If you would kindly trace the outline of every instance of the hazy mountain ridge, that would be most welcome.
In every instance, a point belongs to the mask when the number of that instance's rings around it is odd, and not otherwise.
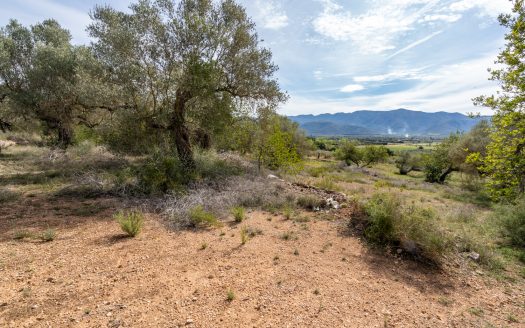
[[[402,109],[387,111],[370,111],[366,110],[349,113],[322,114],[316,115],[305,115],[289,116],[290,119],[298,123],[305,130],[308,135],[322,135],[326,136],[345,135],[413,135],[424,136],[429,135],[440,136],[444,136],[457,131],[465,132],[469,130],[482,119],[489,119],[489,117],[469,118],[471,117],[459,113],[439,112],[431,113]]]

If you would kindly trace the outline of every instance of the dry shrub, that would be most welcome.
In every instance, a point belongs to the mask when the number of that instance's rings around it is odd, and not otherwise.
[[[281,208],[290,202],[291,197],[286,197],[286,193],[278,181],[269,180],[259,176],[247,174],[240,176],[234,176],[226,179],[208,180],[190,184],[186,191],[168,195],[164,200],[161,206],[161,210],[169,219],[170,225],[177,230],[194,226],[188,213],[197,206],[201,206],[204,210],[213,214],[218,218],[226,218],[230,213],[232,207],[241,206],[249,208],[266,208],[270,207]]]

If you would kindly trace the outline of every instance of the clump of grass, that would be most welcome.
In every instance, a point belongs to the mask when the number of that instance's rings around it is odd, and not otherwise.
[[[514,323],[518,323],[519,321],[517,317],[512,314],[508,314],[507,317],[507,321]]]
[[[190,210],[189,215],[191,222],[194,227],[217,227],[221,225],[219,221],[216,216],[212,213],[207,211],[200,205]]]
[[[32,238],[33,236],[34,235],[30,232],[26,230],[17,230],[19,231],[15,231],[13,238],[16,240],[20,240],[28,238]]]
[[[208,246],[209,245],[205,242],[203,242],[200,247],[200,250],[205,250]]]
[[[312,195],[305,195],[300,197],[297,200],[297,205],[301,207],[302,208],[309,210],[317,210],[325,206],[327,202],[323,199]]]
[[[236,297],[234,292],[232,290],[228,290],[227,294],[226,299],[228,302],[232,302]]]
[[[144,216],[142,212],[133,210],[128,212],[124,211],[119,211],[114,217],[119,224],[121,228],[128,236],[133,237],[137,236],[141,231],[143,226],[144,220]]]
[[[234,218],[235,222],[239,223],[243,221],[246,217],[245,211],[244,207],[240,206],[236,206],[231,209],[231,212]]]
[[[17,192],[12,191],[8,189],[0,189],[0,203],[6,203],[14,201],[20,198],[21,194]]]
[[[315,185],[317,187],[326,190],[333,190],[337,189],[337,186],[334,180],[331,176],[323,176],[320,181],[316,182]]]
[[[472,307],[468,309],[469,312],[474,315],[480,317],[484,315],[484,310],[481,308],[476,307]]]
[[[293,208],[288,206],[283,209],[283,215],[286,220],[289,220],[293,217],[294,213]]]
[[[297,239],[297,237],[293,231],[288,231],[281,234],[280,238],[287,241],[289,240],[293,240]]]
[[[248,240],[249,239],[248,230],[246,226],[243,226],[240,231],[241,243],[242,245],[246,244],[246,243]]]
[[[55,230],[51,228],[47,228],[40,236],[40,239],[45,242],[49,242],[53,241],[56,237],[57,234]]]

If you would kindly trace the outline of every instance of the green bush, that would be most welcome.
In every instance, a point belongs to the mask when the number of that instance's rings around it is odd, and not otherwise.
[[[245,215],[246,216],[244,207],[240,206],[237,206],[232,208],[231,212],[234,217],[235,222],[239,223],[243,221],[245,219]]]
[[[372,242],[379,244],[385,244],[390,243],[395,240],[394,225],[401,220],[401,204],[400,199],[390,194],[375,194],[369,202],[365,205],[365,210],[369,220],[368,225],[364,232],[367,239]]]
[[[365,209],[367,216],[367,225],[364,231],[365,238],[373,243],[381,245],[398,245],[411,254],[416,255],[431,260],[438,260],[448,249],[450,245],[450,239],[437,224],[439,220],[434,211],[414,206],[405,206],[401,200],[396,195],[380,193],[373,195],[372,199],[366,204]]]
[[[49,228],[43,232],[40,236],[40,239],[45,242],[49,242],[54,240],[56,237],[57,232],[53,229]]]
[[[120,211],[114,216],[123,231],[130,236],[133,237],[137,236],[140,232],[143,226],[144,218],[143,213],[139,211],[132,211],[128,212]]]
[[[525,248],[525,196],[522,196],[514,205],[500,205],[496,207],[495,217],[501,219],[502,233],[510,242],[514,246]]]
[[[181,187],[183,183],[187,183],[189,177],[185,177],[178,157],[174,155],[167,155],[159,153],[154,153],[142,166],[137,169],[137,174],[140,186],[143,191],[148,194],[164,193]]]
[[[191,223],[194,227],[216,227],[221,225],[220,222],[213,213],[207,211],[200,205],[190,210],[189,215]]]

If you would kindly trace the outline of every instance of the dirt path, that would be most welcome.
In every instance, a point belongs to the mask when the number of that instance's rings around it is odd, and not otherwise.
[[[491,327],[518,327],[525,322],[525,292],[522,283],[511,284],[468,272],[447,269],[441,272],[420,268],[417,264],[382,255],[370,250],[357,239],[340,234],[340,221],[311,220],[307,222],[296,222],[261,212],[250,212],[246,221],[238,225],[226,223],[222,228],[206,231],[168,232],[156,217],[149,216],[143,233],[135,239],[121,238],[119,228],[111,218],[113,200],[109,199],[97,203],[57,200],[56,205],[51,202],[0,209],[0,327]],[[58,234],[56,241],[45,243],[31,240],[13,241],[14,228],[24,226],[36,231],[48,225],[56,227]],[[241,245],[240,229],[244,225],[262,233],[251,238],[245,245]],[[232,301],[226,300],[229,290],[235,295]],[[510,315],[522,323],[511,322]]]

